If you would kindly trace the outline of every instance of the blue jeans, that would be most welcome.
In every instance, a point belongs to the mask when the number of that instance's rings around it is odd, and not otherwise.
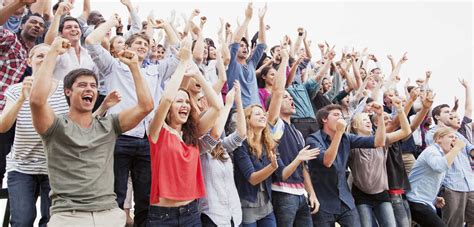
[[[310,210],[305,195],[295,195],[274,191],[272,193],[272,201],[277,224],[277,226],[282,227],[293,227],[291,226],[299,227],[303,227],[307,226],[310,227],[313,225]]]
[[[39,227],[46,227],[50,217],[49,210],[51,203],[49,196],[50,188],[49,179],[47,175],[33,175],[25,174],[15,171],[10,171],[7,180],[9,194],[11,217],[11,227],[29,227],[33,226],[37,214],[36,207],[36,203],[38,196],[41,196],[41,204],[40,209],[42,217],[39,222]]]
[[[275,217],[274,212],[272,212],[263,218],[254,223],[247,224],[243,224],[242,222],[242,227],[275,227],[277,226]]]
[[[360,227],[360,222],[359,215],[357,209],[351,209],[341,201],[341,213],[337,214],[333,214],[325,212],[320,209],[317,213],[312,216],[313,220],[313,227],[334,227],[336,222],[342,227]]]
[[[149,210],[148,221],[147,227],[200,227],[201,225],[200,213],[198,210],[198,204],[196,200],[186,205],[178,207],[170,207],[150,206]]]
[[[115,177],[114,188],[117,195],[117,203],[122,210],[126,196],[129,172],[130,171],[132,180],[135,206],[134,207],[134,220],[135,226],[145,226],[148,216],[149,198],[151,183],[150,156],[150,150],[149,143],[147,138],[138,138],[126,136],[119,136],[116,142],[114,156],[114,173]]]
[[[402,195],[393,195],[391,194],[390,196],[393,209],[397,225],[397,227],[410,227],[411,225],[412,220],[411,216],[410,207],[407,200],[402,197]]]
[[[367,204],[361,204],[357,205],[357,209],[359,213],[361,224],[362,227],[371,227],[374,223],[378,223],[379,226],[390,227],[397,227],[396,222],[391,202],[381,202],[374,206]]]

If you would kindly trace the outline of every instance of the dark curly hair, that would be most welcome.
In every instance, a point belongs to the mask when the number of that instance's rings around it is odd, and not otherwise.
[[[197,130],[197,126],[199,119],[198,113],[197,112],[195,108],[194,102],[189,93],[189,92],[184,89],[180,88],[179,90],[184,91],[188,96],[191,103],[191,109],[187,121],[183,124],[181,129],[182,133],[182,138],[185,144],[188,145],[197,146],[199,142],[199,138]],[[170,125],[170,111],[168,111],[167,115],[165,120],[166,124]]]

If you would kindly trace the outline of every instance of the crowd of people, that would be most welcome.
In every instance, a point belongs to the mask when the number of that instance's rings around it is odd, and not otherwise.
[[[222,19],[215,41],[202,35],[207,19],[197,8],[187,17],[177,18],[174,11],[167,21],[149,17],[143,22],[131,0],[119,0],[129,11],[128,27],[124,28],[123,20],[117,13],[105,20],[100,11],[91,11],[91,0],[84,0],[82,15],[69,15],[75,1],[3,0],[0,16],[0,99],[1,179],[6,172],[12,227],[32,226],[37,216],[36,201],[41,198],[39,226],[293,226],[362,226],[443,226],[455,227],[474,226],[474,157],[471,86],[467,80],[459,79],[459,88],[465,91],[463,111],[457,99],[453,107],[443,104],[433,107],[434,92],[429,85],[431,71],[412,85],[409,80],[398,89],[401,78],[400,70],[408,59],[406,54],[398,61],[389,55],[391,69],[384,72],[379,65],[379,58],[367,50],[336,53],[334,46],[319,43],[320,56],[313,55],[307,31],[300,27],[272,47],[266,44],[266,33],[270,28],[265,21],[267,5],[257,11],[258,31],[249,37],[249,22],[255,17],[252,3],[242,10],[246,19],[232,30],[231,24]],[[367,68],[372,61],[377,67]]]

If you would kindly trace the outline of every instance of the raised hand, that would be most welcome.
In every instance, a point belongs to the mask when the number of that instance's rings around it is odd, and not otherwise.
[[[112,92],[108,94],[105,98],[103,102],[105,106],[104,107],[108,109],[114,106],[120,102],[121,100],[121,96],[119,92],[117,91],[112,91]]]
[[[56,37],[51,45],[51,50],[56,52],[57,54],[61,55],[65,53],[71,46],[70,42],[66,39],[60,37]]]
[[[63,1],[65,2],[61,2],[58,7],[56,11],[56,13],[55,15],[63,16],[69,13],[70,13],[70,11],[73,7],[71,3],[67,1]]]
[[[393,56],[391,55],[387,55],[387,58],[392,61],[393,60]]]
[[[207,17],[203,16],[200,18],[200,22],[201,28],[207,21]]]
[[[344,132],[346,128],[347,124],[345,120],[343,119],[338,119],[336,123],[336,128],[337,132]]]
[[[27,77],[25,77],[22,83],[22,88],[21,93],[19,99],[24,101],[25,99],[29,98],[31,89],[34,79],[33,77],[29,76]]]
[[[193,18],[199,15],[200,14],[200,10],[198,9],[194,9],[191,15],[191,18]]]
[[[121,23],[121,19],[119,15],[116,13],[112,14],[112,15],[109,20],[112,21],[112,22],[114,26],[115,27],[119,27]]]
[[[251,1],[250,4],[249,2],[245,11],[245,16],[247,19],[251,19],[253,14],[253,4]]]
[[[414,101],[419,97],[420,93],[420,88],[416,87],[414,88],[410,91],[410,100]]]
[[[452,145],[453,149],[455,150],[459,150],[463,149],[466,145],[461,139],[456,138],[455,142]]]
[[[407,52],[405,52],[399,62],[403,64],[404,63],[408,60],[407,56]]]
[[[468,88],[469,86],[469,84],[467,80],[459,78],[460,79],[458,79],[461,84],[464,88]]]
[[[132,7],[131,1],[129,0],[120,0],[121,3],[127,7],[130,8]]]
[[[402,103],[401,101],[398,97],[394,97],[391,99],[392,105],[394,105],[397,110],[400,110],[402,107]]]
[[[426,70],[425,75],[426,80],[430,79],[432,72],[431,71],[427,71]]]
[[[422,100],[422,104],[423,108],[427,109],[431,108],[432,105],[435,97],[436,95],[431,91],[426,91],[428,92],[423,92],[421,95]]]
[[[262,20],[264,18],[267,11],[267,3],[265,3],[265,6],[263,8],[259,9],[258,15],[260,20]]]
[[[384,111],[383,112],[383,108],[380,104],[376,103],[373,103],[372,108],[373,112],[377,114],[379,116],[381,116],[382,115]]]
[[[309,145],[300,150],[296,158],[297,160],[302,161],[306,161],[314,159],[318,156],[320,152],[319,148],[317,148],[309,149]]]
[[[119,52],[118,55],[119,60],[125,64],[130,67],[134,66],[138,66],[139,62],[137,53],[129,50],[123,50]]]
[[[269,155],[270,155],[269,160],[270,158],[271,165],[274,170],[276,170],[278,167],[277,157],[275,153],[275,151],[271,151]]]

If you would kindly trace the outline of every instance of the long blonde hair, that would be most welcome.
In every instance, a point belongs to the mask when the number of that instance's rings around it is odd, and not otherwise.
[[[356,134],[359,134],[359,131],[362,126],[363,128],[363,117],[368,116],[368,114],[366,113],[356,113],[351,120],[350,125],[350,127],[348,127],[348,132]]]
[[[268,126],[265,127],[262,132],[261,139],[260,141],[256,141],[256,137],[254,129],[250,124],[250,120],[252,113],[252,108],[257,107],[263,110],[264,110],[262,106],[257,104],[256,104],[248,106],[248,107],[244,110],[246,122],[247,130],[247,143],[249,144],[250,150],[251,153],[259,158],[261,157],[261,149],[259,152],[258,148],[257,150],[258,144],[262,144],[266,151],[268,159],[270,156],[271,152],[273,152],[277,145],[276,141],[273,139],[270,133]]]

